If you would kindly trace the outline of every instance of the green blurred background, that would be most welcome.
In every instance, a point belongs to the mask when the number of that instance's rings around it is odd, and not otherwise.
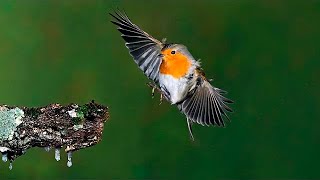
[[[0,162],[0,179],[14,178],[21,179],[100,179],[104,178],[137,179],[275,179],[305,179],[309,178],[320,179],[319,167],[320,155],[319,129],[320,83],[319,59],[320,35],[320,1],[260,1],[238,0],[188,1],[184,0],[168,1],[120,1],[84,0],[60,1],[54,0],[38,1],[34,0],[24,1],[2,0],[0,4],[0,104],[31,106],[42,106],[52,103],[85,103],[93,99],[110,107],[111,119],[106,123],[102,142],[96,146],[74,153],[72,168],[67,168],[65,153],[60,162],[55,162],[53,152],[47,153],[42,149],[34,148],[14,162],[12,172],[8,168],[8,163]],[[145,85],[148,80],[134,63],[116,29],[110,22],[108,12],[117,7],[124,8],[132,20],[147,32],[160,39],[166,37],[169,42],[178,42],[186,45],[194,56],[202,59],[202,64],[208,76],[214,78],[214,85],[229,92],[228,97],[236,102],[232,106],[235,111],[230,117],[232,121],[226,128],[209,128],[198,125],[194,126],[195,143],[190,141],[184,116],[174,107],[165,102],[159,106],[158,96],[152,100],[150,88]]]

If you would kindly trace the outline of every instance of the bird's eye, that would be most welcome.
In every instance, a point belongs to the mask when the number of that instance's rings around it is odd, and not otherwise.
[[[171,51],[171,54],[175,54],[176,52],[175,51]]]

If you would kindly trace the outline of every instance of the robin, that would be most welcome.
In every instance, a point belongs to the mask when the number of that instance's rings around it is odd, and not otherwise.
[[[165,40],[161,42],[150,35],[131,22],[125,12],[115,11],[114,14],[110,13],[114,20],[110,21],[115,24],[125,42],[125,45],[128,49],[135,62],[148,78],[154,82],[148,83],[153,89],[152,93],[153,95],[156,88],[161,94],[161,101],[163,97],[173,105],[176,105],[181,112],[186,116],[187,124],[191,139],[194,140],[192,129],[192,124],[195,123],[208,126],[213,125],[213,126],[224,127],[225,123],[222,117],[223,116],[229,120],[226,112],[232,112],[232,109],[226,104],[233,103],[233,102],[222,95],[227,92],[211,85],[210,80],[206,78],[199,62],[195,59],[184,45],[172,43],[166,43]]]

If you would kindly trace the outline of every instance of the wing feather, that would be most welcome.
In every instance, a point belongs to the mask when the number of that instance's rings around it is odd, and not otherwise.
[[[200,82],[194,91],[190,92],[186,99],[178,105],[179,109],[193,122],[203,125],[224,126],[225,124],[223,117],[224,116],[229,119],[226,112],[232,112],[232,109],[225,104],[232,103],[234,102],[230,101],[232,100],[225,98],[222,94],[226,92],[214,87],[204,78],[200,77],[198,81]]]
[[[159,55],[161,54],[161,49],[165,46],[160,41],[154,38],[138,27],[137,25],[133,24],[126,14],[119,11],[115,11],[114,14],[110,13],[110,15],[115,19],[110,22],[116,25],[119,32],[120,32],[122,37],[126,43],[125,44],[128,49],[130,54],[133,58],[135,62],[138,66],[144,73],[147,77],[157,83],[159,78],[159,69],[162,59]]]
[[[205,103],[206,103],[206,97],[203,93],[204,93],[203,91],[201,96],[200,95],[201,99],[202,104],[201,102],[201,108],[200,115],[197,117],[200,119],[204,119],[205,121],[200,121],[201,125],[204,125],[202,126],[206,125],[206,110],[207,107]]]

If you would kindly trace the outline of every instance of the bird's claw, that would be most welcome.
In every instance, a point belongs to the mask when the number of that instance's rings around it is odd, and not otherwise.
[[[157,86],[158,85],[153,84],[155,83],[149,82],[147,84],[151,89],[152,87],[152,94],[151,92],[152,98],[154,98],[155,90],[157,90],[160,94],[160,105],[162,102],[163,96],[162,92],[163,93]]]
[[[161,105],[163,101],[163,99],[165,99],[169,101],[169,100],[168,96],[169,97],[167,92],[163,91],[155,84],[151,82],[147,83],[147,84],[151,89],[152,87],[152,98],[154,98],[154,94],[156,89],[160,94],[160,101],[159,105]]]
[[[152,98],[154,98],[154,93],[155,95],[154,91],[155,93],[155,88],[153,86],[152,91]]]
[[[153,99],[154,97],[155,91],[157,88],[157,86],[151,82],[148,82],[147,84],[151,89],[152,87],[152,93],[151,94]]]

